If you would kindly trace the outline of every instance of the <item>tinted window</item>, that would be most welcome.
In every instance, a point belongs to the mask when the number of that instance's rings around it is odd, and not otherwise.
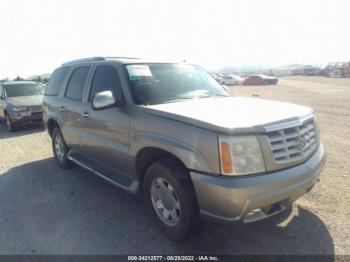
[[[110,66],[99,66],[96,70],[94,75],[90,93],[90,97],[89,100],[91,99],[93,95],[99,92],[105,91],[109,90],[112,91],[117,100],[122,97],[121,96],[121,85],[118,73],[116,69],[114,67]]]
[[[83,67],[75,70],[72,74],[70,78],[66,92],[66,97],[77,100],[81,100],[82,98],[83,93],[88,74],[89,70],[89,67]]]
[[[46,91],[45,95],[49,95],[56,96],[59,94],[64,80],[68,70],[68,67],[63,67],[65,68],[59,68],[54,71],[50,78]]]
[[[5,88],[6,96],[9,97],[29,96],[39,95],[43,95],[45,91],[44,87],[43,86],[38,84],[33,84],[30,83],[26,84],[16,84],[6,85]]]

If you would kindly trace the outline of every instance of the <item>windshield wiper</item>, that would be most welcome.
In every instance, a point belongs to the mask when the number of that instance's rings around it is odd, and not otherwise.
[[[194,99],[190,97],[177,97],[175,98],[169,98],[164,100],[154,101],[144,103],[145,105],[149,105],[162,104],[175,102],[185,100]]]
[[[229,97],[228,95],[220,94],[208,93],[210,94],[202,95],[194,98],[202,98],[217,97]]]
[[[211,94],[214,96],[226,97],[230,97],[230,95],[222,94]]]
[[[186,96],[181,97],[181,96],[176,97],[172,98],[169,98],[161,100],[146,102],[144,102],[144,105],[149,105],[162,104],[176,102],[184,100],[189,100],[199,98],[219,97],[229,97],[228,95],[212,93],[208,93],[204,95],[190,97]]]

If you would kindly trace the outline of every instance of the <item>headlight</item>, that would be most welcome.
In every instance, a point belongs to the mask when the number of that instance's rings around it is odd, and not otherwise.
[[[28,107],[24,106],[15,106],[11,108],[13,109],[12,110],[16,112],[24,111],[28,111],[30,109]]]
[[[245,175],[257,173],[265,172],[266,170],[264,159],[256,136],[220,136],[219,139],[220,150],[221,170],[222,175]]]

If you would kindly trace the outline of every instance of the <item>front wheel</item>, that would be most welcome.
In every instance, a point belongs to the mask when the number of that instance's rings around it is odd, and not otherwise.
[[[202,222],[199,216],[198,207],[192,184],[186,170],[180,166],[177,162],[170,159],[164,159],[150,166],[146,172],[144,182],[144,195],[147,206],[150,210],[153,217],[164,233],[174,240],[180,240],[185,238],[202,227]]]
[[[15,126],[12,121],[9,115],[6,113],[5,117],[5,121],[6,125],[8,131],[11,132],[15,131]]]
[[[59,167],[66,169],[70,167],[71,167],[71,163],[68,158],[68,153],[69,149],[65,142],[61,131],[58,127],[53,130],[52,137],[52,145],[54,156]]]

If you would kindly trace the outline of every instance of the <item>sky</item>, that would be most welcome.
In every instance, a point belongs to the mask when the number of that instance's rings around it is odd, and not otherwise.
[[[199,64],[209,69],[229,65],[235,66],[250,65],[285,65],[294,63],[315,64],[324,64],[330,61],[350,61],[350,0],[217,0],[213,1],[199,0],[122,0],[0,0],[0,78],[20,76],[24,77],[51,72],[63,62],[78,58],[94,56],[126,56],[156,59],[182,61]]]

